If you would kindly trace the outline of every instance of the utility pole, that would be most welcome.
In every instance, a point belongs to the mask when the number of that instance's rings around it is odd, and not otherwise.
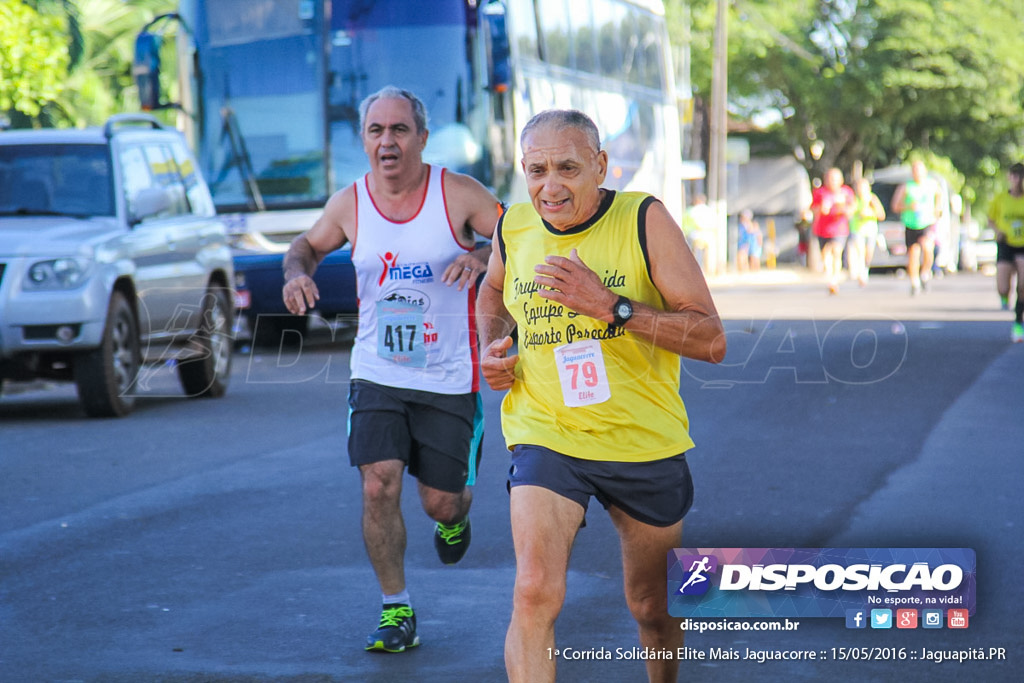
[[[715,214],[715,233],[709,261],[710,274],[717,274],[725,271],[727,264],[727,184],[726,161],[727,123],[727,58],[728,36],[727,22],[728,0],[716,0],[716,18],[714,36],[710,118],[709,171],[708,175],[709,203]]]

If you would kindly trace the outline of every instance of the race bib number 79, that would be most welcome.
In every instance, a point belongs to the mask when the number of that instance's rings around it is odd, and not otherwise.
[[[610,398],[610,386],[607,378],[601,345],[599,340],[588,340],[560,346],[554,349],[556,364],[562,390],[564,404],[569,407],[577,407],[602,403]]]

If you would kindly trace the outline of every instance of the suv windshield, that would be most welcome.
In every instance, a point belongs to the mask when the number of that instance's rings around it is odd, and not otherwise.
[[[0,145],[0,215],[44,215],[63,214],[79,216],[115,216],[109,154],[106,146],[97,144],[20,144],[16,145]]]
[[[891,206],[892,200],[896,190],[900,183],[879,182],[872,185],[872,190],[879,199],[886,213],[886,220],[895,221],[900,221],[900,215],[894,212]]]

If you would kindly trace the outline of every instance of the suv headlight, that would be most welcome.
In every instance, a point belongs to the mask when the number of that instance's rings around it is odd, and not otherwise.
[[[91,261],[80,258],[60,258],[33,263],[29,268],[24,279],[24,289],[29,290],[62,290],[76,288],[84,282],[89,272],[91,265]]]

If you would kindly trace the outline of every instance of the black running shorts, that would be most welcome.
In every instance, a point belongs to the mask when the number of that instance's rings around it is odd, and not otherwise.
[[[1014,263],[1016,259],[1024,257],[1024,247],[1019,247],[1011,246],[1003,242],[997,242],[997,262]]]
[[[352,466],[358,466],[386,460],[401,460],[407,467],[409,472],[425,485],[447,492],[458,493],[474,481],[481,450],[483,426],[478,393],[457,394],[453,395],[390,387],[362,380],[354,380],[350,387],[348,452]]]
[[[934,225],[921,229],[905,228],[905,246],[909,248],[910,247],[921,242],[927,238],[931,238],[934,233]]]

